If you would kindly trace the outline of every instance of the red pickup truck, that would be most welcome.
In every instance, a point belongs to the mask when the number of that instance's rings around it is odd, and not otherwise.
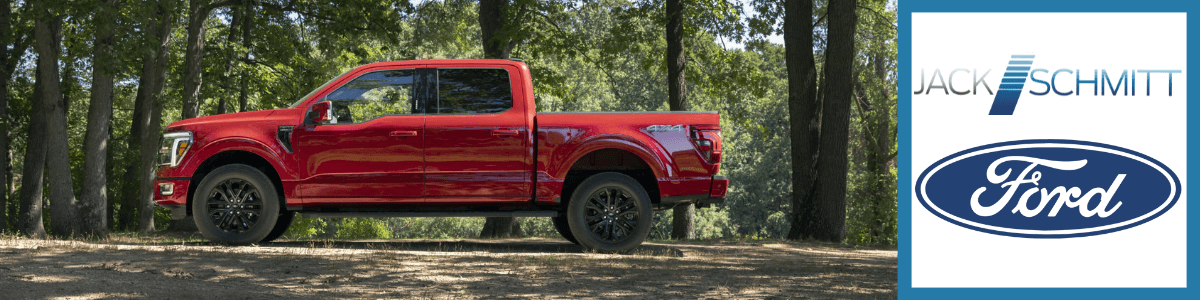
[[[429,60],[384,62],[361,66],[329,81],[287,108],[201,117],[174,122],[165,128],[154,187],[156,204],[171,209],[176,220],[192,214],[201,234],[215,241],[237,244],[268,242],[284,234],[297,211],[309,217],[551,217],[558,232],[568,240],[597,251],[612,252],[635,248],[646,238],[653,224],[652,209],[668,209],[683,203],[711,204],[723,202],[729,180],[717,174],[722,152],[719,116],[716,112],[566,113],[537,113],[529,68],[520,60]]]

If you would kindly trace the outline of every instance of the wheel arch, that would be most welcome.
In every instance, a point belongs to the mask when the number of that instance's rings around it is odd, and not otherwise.
[[[614,147],[594,149],[578,156],[572,162],[563,177],[564,181],[561,193],[563,207],[569,204],[574,192],[584,180],[594,175],[607,172],[617,172],[631,177],[645,189],[650,198],[651,204],[656,205],[661,202],[660,190],[657,178],[663,173],[663,169],[656,169],[652,163],[636,152]]]
[[[260,154],[244,149],[235,149],[233,150],[226,150],[213,154],[206,158],[196,169],[189,183],[187,199],[187,214],[192,216],[192,204],[195,197],[195,192],[202,180],[210,173],[214,170],[222,166],[233,164],[241,164],[249,166],[263,172],[270,180],[280,199],[281,209],[286,209],[287,198],[285,194],[281,177],[275,166],[277,162],[273,162],[265,158]]]

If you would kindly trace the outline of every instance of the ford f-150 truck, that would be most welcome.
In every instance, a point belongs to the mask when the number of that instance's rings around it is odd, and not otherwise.
[[[287,108],[209,116],[176,121],[165,128],[154,188],[156,204],[171,209],[176,220],[192,215],[201,233],[211,240],[235,244],[268,242],[284,234],[296,212],[308,217],[551,217],[558,232],[568,240],[597,251],[614,252],[635,248],[646,238],[653,224],[652,211],[691,202],[703,206],[723,202],[729,180],[718,174],[722,152],[719,118],[716,112],[566,113],[537,113],[529,68],[520,60],[431,60],[383,62],[361,66],[329,81]]]

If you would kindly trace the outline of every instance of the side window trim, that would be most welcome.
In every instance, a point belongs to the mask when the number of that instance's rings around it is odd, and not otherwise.
[[[422,95],[419,89],[425,85],[419,75],[422,70],[428,70],[422,66],[408,66],[397,68],[375,68],[361,73],[345,81],[340,85],[321,96],[321,98],[313,103],[325,102],[329,102],[329,96],[347,85],[364,76],[375,73],[392,71],[409,70],[414,71],[413,86],[414,91],[412,108],[414,113],[408,114],[386,114],[377,116],[374,118],[353,123],[332,123],[320,124],[324,126],[335,125],[354,125],[366,123],[383,117],[392,116],[421,116],[426,115],[426,105],[424,105],[427,95]]]
[[[438,110],[437,69],[438,68],[422,68],[417,70],[417,80],[419,85],[418,96],[423,99],[422,104],[422,110],[425,115],[437,114]]]
[[[429,85],[431,91],[428,96],[433,100],[427,106],[426,115],[496,115],[506,113],[512,110],[516,105],[517,100],[512,89],[512,72],[505,68],[501,67],[447,67],[443,68],[429,68],[431,75],[430,77],[432,84]],[[442,113],[440,102],[441,97],[440,92],[440,87],[441,79],[439,76],[439,70],[471,70],[469,69],[488,70],[501,70],[505,73],[509,90],[509,94],[512,99],[509,108],[503,111],[492,113]]]

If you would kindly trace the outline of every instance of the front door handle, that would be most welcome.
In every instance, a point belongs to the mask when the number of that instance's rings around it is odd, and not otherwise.
[[[393,137],[402,137],[417,136],[417,132],[415,131],[391,131],[389,135]]]
[[[497,136],[516,135],[520,134],[518,130],[492,130],[492,135]]]

